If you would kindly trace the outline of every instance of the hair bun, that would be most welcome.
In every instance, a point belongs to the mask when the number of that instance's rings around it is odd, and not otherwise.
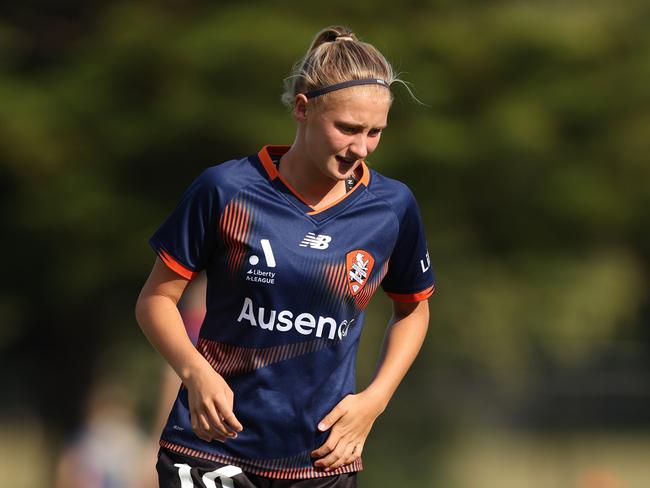
[[[338,40],[343,41],[357,41],[355,34],[347,27],[335,25],[326,28],[319,32],[311,45],[309,51],[313,51],[321,45],[327,43],[332,43]]]
[[[331,91],[358,84],[374,84],[388,87],[399,79],[386,59],[373,45],[359,40],[352,30],[344,26],[336,25],[324,28],[317,33],[304,57],[295,64],[291,75],[285,79],[285,89],[281,99],[288,107],[293,108],[297,94],[310,94],[310,98],[326,95]]]

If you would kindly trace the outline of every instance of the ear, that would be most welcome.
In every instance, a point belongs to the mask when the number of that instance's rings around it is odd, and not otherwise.
[[[296,95],[294,103],[293,115],[295,119],[298,123],[302,123],[306,122],[309,103],[309,101],[303,93]]]

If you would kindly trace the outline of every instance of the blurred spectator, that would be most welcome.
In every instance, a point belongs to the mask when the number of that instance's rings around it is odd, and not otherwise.
[[[582,478],[578,488],[626,488],[627,486],[612,472],[604,468],[594,468],[586,473]]]
[[[101,382],[93,388],[89,396],[84,423],[78,433],[64,450],[57,466],[56,488],[133,488],[141,486],[141,467],[142,455],[147,445],[147,438],[138,425],[134,412],[132,400],[124,388],[119,384],[111,382]]]

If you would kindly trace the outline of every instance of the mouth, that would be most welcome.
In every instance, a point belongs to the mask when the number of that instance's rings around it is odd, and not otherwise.
[[[346,158],[337,155],[335,157],[338,162],[345,165],[351,166],[356,163],[357,160],[352,158]]]

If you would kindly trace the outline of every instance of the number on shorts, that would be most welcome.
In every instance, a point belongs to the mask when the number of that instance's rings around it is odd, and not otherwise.
[[[211,472],[205,473],[202,478],[205,488],[217,488],[214,480],[218,478],[220,481],[223,488],[234,488],[234,484],[232,477],[243,472],[241,469],[235,466],[227,465]],[[178,473],[181,483],[181,488],[194,488],[194,484],[191,475],[191,468],[188,464],[177,463],[173,465],[179,469]]]

